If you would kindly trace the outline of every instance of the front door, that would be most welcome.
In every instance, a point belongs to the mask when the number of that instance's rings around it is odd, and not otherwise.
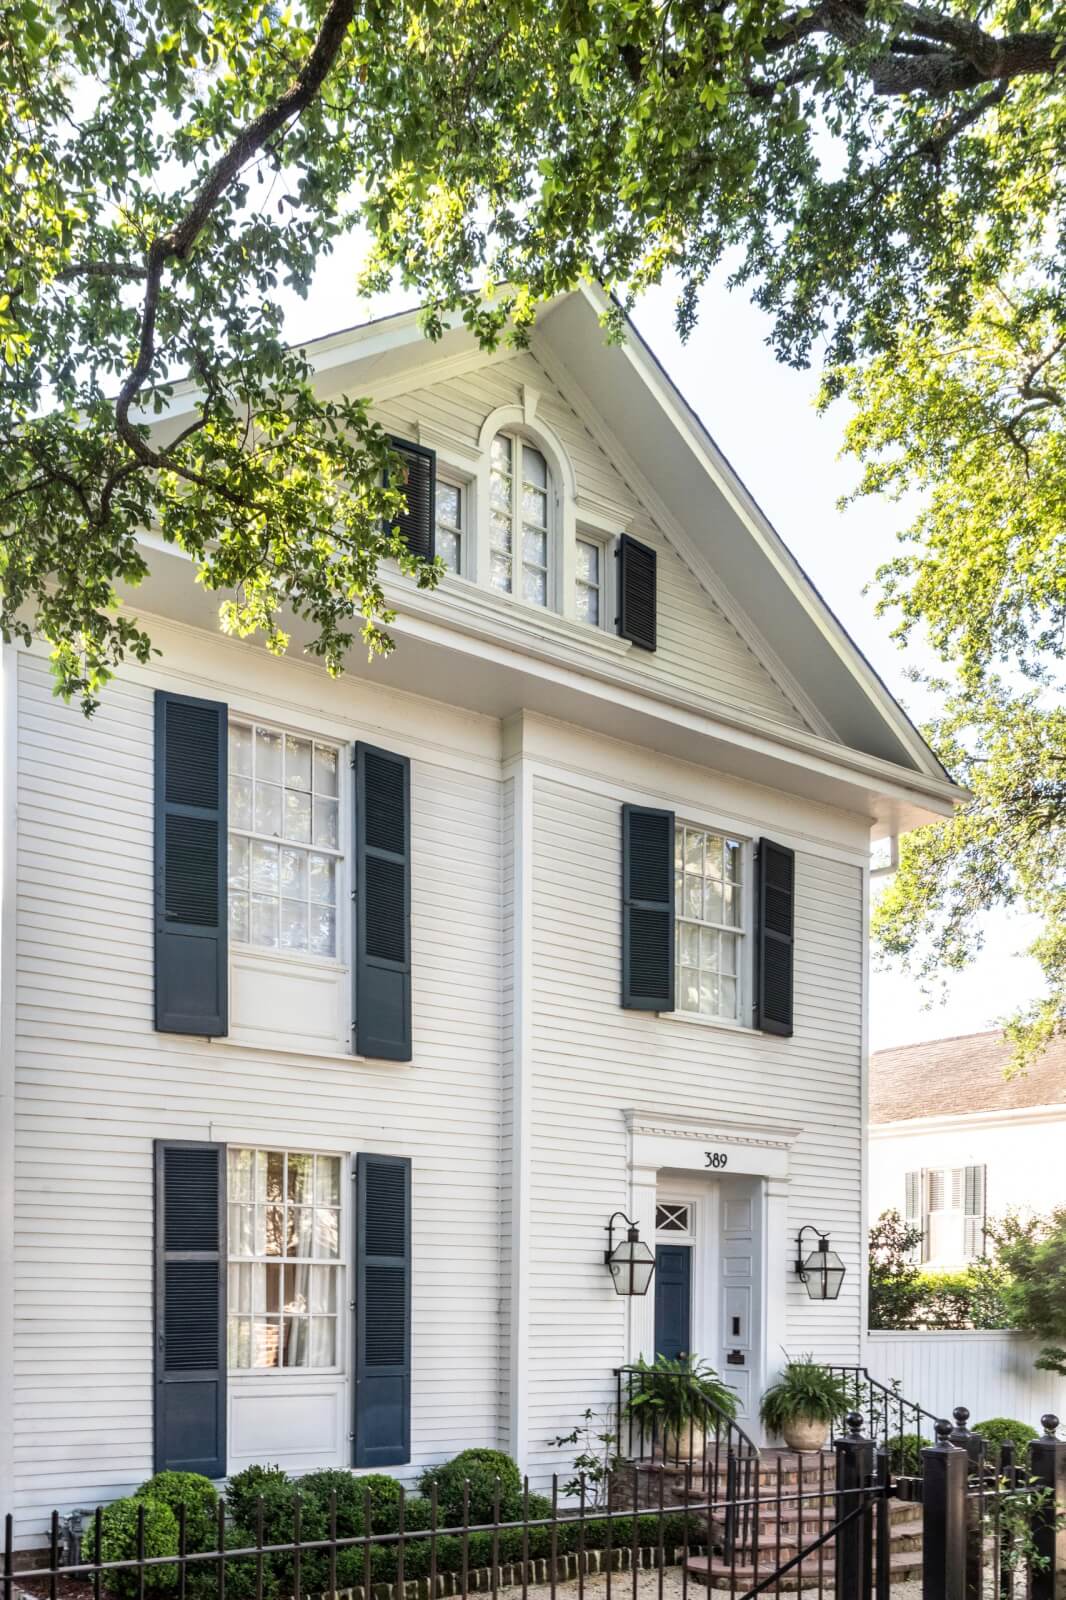
[[[673,1359],[691,1353],[691,1307],[692,1249],[690,1245],[658,1244],[656,1250],[655,1295],[655,1354]]]

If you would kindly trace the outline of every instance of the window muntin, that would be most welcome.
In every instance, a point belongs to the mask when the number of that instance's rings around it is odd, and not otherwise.
[[[692,1233],[691,1207],[688,1203],[676,1202],[661,1202],[656,1205],[656,1232]]]
[[[339,814],[340,756],[339,747],[260,724],[229,722],[229,845],[228,868],[229,935],[235,945],[333,958],[338,954],[337,921],[340,823]]]
[[[602,621],[602,609],[604,553],[602,543],[579,536],[576,542],[576,612],[578,619],[595,626],[600,626]]]
[[[702,829],[680,824],[675,831],[676,956],[677,984],[676,1003],[678,1010],[721,1020],[740,1020],[743,924],[743,847],[739,841]]]
[[[338,1156],[232,1147],[228,1151],[228,1364],[231,1369],[336,1368],[340,1361],[338,1318],[341,1302],[340,1273],[342,1159]]]
[[[462,569],[462,546],[465,527],[465,494],[461,486],[438,478],[436,489],[436,553],[442,560],[447,570],[459,574]]]
[[[490,584],[501,593],[515,593],[516,572],[522,600],[543,607],[549,604],[549,470],[545,455],[519,436],[501,433],[493,438],[490,454]]]

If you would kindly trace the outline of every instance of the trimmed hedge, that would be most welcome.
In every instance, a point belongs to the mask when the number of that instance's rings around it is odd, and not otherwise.
[[[1028,1424],[1011,1418],[996,1417],[973,1425],[973,1431],[983,1438],[991,1451],[997,1451],[1008,1441],[1014,1446],[1016,1465],[1026,1466],[1028,1459],[1027,1446],[1039,1437],[1038,1431]]]
[[[87,1562],[136,1560],[138,1556],[138,1532],[142,1508],[144,1513],[144,1558],[152,1558],[176,1555],[178,1548],[178,1523],[169,1505],[146,1498],[126,1497],[113,1502],[102,1510],[99,1554],[96,1548],[96,1522],[91,1522],[83,1540],[83,1556]],[[144,1568],[144,1585],[146,1593],[170,1592],[176,1587],[178,1575],[176,1563]],[[140,1593],[140,1578],[137,1570],[108,1572],[105,1577],[108,1589],[122,1600],[133,1600]]]
[[[200,1474],[176,1471],[164,1471],[154,1475],[136,1490],[133,1499],[153,1501],[168,1506],[179,1521],[179,1507],[185,1506],[186,1551],[203,1551],[217,1546],[218,1494],[212,1481]]]
[[[932,1444],[931,1440],[914,1432],[893,1436],[887,1442],[890,1468],[892,1472],[906,1476],[917,1476],[922,1474],[922,1462],[921,1451]]]
[[[500,1521],[512,1521],[521,1516],[523,1484],[517,1465],[505,1452],[485,1448],[465,1450],[450,1461],[425,1471],[418,1482],[422,1494],[428,1497],[432,1484],[436,1481],[441,1525],[460,1524],[463,1519],[464,1485],[469,1482],[468,1516],[471,1525],[493,1522],[498,1491]]]

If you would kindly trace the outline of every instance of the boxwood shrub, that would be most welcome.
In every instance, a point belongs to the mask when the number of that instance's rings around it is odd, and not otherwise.
[[[450,1461],[424,1471],[419,1483],[422,1494],[428,1496],[434,1481],[437,1485],[440,1526],[460,1525],[463,1518],[464,1482],[469,1482],[469,1520],[471,1525],[492,1522],[498,1486],[500,1521],[511,1521],[521,1516],[523,1481],[516,1464],[505,1452],[484,1448],[473,1448],[462,1452]]]
[[[1038,1430],[1021,1421],[1004,1417],[996,1417],[973,1425],[973,1431],[985,1440],[990,1455],[994,1457],[1004,1443],[1011,1443],[1014,1448],[1016,1465],[1026,1466],[1028,1458],[1027,1446],[1039,1437]]]
[[[140,1513],[144,1513],[144,1557],[151,1558],[177,1555],[178,1546],[178,1523],[169,1505],[146,1498],[127,1497],[113,1502],[102,1511],[99,1550],[97,1550],[95,1521],[91,1522],[83,1540],[83,1557],[87,1562],[136,1560],[138,1556],[138,1532]],[[133,1600],[140,1592],[140,1578],[137,1569],[108,1572],[104,1578],[108,1590],[122,1600]],[[145,1593],[154,1594],[172,1590],[176,1586],[178,1574],[176,1563],[144,1568]]]
[[[203,1551],[217,1546],[218,1494],[211,1480],[199,1474],[179,1471],[164,1471],[154,1475],[135,1491],[134,1498],[154,1501],[168,1506],[180,1523],[179,1508],[185,1505],[186,1550]]]

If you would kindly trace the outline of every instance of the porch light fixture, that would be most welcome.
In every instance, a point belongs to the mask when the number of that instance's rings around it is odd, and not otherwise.
[[[616,1211],[611,1217],[607,1226],[609,1245],[604,1258],[617,1294],[621,1296],[642,1296],[647,1293],[656,1265],[654,1254],[646,1243],[640,1240],[638,1227],[624,1212]],[[627,1228],[627,1236],[616,1245],[613,1238],[616,1221],[619,1217]]]
[[[837,1300],[846,1270],[838,1254],[829,1248],[829,1236],[810,1225],[802,1227],[797,1239],[797,1255],[794,1270],[805,1285],[810,1299],[818,1301]],[[818,1240],[816,1248],[804,1259],[803,1252],[803,1239],[807,1231],[815,1234]]]

